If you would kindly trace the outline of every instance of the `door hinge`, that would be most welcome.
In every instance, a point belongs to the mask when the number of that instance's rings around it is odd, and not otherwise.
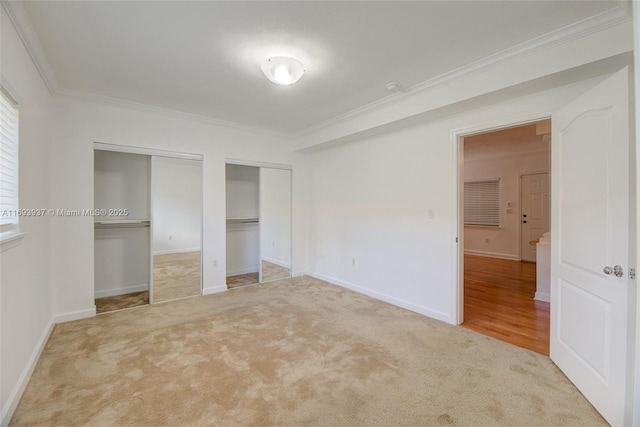
[[[458,237],[456,237],[455,240],[456,243],[458,243]]]
[[[629,271],[629,278],[631,279],[635,279],[636,275],[636,269],[634,268],[630,268]]]

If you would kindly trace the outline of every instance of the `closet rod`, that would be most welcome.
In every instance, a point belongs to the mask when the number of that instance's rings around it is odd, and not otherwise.
[[[252,224],[259,223],[259,218],[251,217],[242,217],[238,218],[227,218],[226,220],[227,224]]]
[[[130,221],[126,222],[94,222],[94,229],[101,229],[122,228],[141,228],[150,227],[150,221]]]

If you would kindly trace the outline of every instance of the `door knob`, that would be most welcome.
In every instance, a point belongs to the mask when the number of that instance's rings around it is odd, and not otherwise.
[[[603,270],[604,274],[609,275],[613,274],[617,277],[622,277],[624,273],[623,268],[619,265],[615,265],[613,268],[608,266],[604,267]]]
[[[614,275],[617,277],[622,277],[624,273],[623,269],[620,265],[616,265],[615,267],[614,265]]]

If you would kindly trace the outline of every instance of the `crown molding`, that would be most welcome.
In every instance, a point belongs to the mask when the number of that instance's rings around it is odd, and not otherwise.
[[[275,131],[264,128],[239,123],[181,111],[117,98],[115,98],[62,88],[59,88],[54,95],[83,101],[106,106],[114,106],[142,112],[149,112],[176,118],[188,119],[209,124],[262,135],[272,137],[283,139],[289,139],[291,135],[288,133]]]
[[[139,103],[122,99],[103,96],[64,88],[60,86],[54,71],[44,51],[36,33],[21,2],[14,0],[0,0],[2,8],[10,19],[48,90],[52,95],[72,98],[110,106],[117,106],[142,111],[151,112],[173,117],[189,119],[228,128],[284,139],[291,138],[289,133],[274,131],[259,127],[242,124],[176,110]]]
[[[43,81],[51,94],[55,94],[59,88],[57,78],[50,63],[47,58],[41,45],[38,37],[26,13],[21,1],[17,1],[1,0],[2,9],[6,12],[31,58]]]
[[[142,111],[157,113],[174,117],[190,119],[206,123],[293,141],[313,133],[325,127],[342,122],[379,109],[397,104],[412,97],[435,89],[439,87],[487,70],[554,47],[622,23],[631,19],[631,1],[619,0],[617,7],[545,34],[417,84],[402,92],[395,93],[313,125],[299,132],[281,132],[248,125],[151,105],[63,88],[59,84],[58,80],[21,2],[17,0],[0,0],[3,9],[9,17],[50,93],[54,95],[73,98],[110,106],[117,106]]]
[[[619,0],[617,7],[574,23],[511,47],[435,77],[412,86],[406,90],[385,97],[338,115],[316,124],[292,136],[296,140],[313,133],[325,127],[339,123],[382,108],[392,106],[412,97],[435,89],[439,87],[487,70],[552,48],[606,29],[625,22],[631,20],[630,2]]]

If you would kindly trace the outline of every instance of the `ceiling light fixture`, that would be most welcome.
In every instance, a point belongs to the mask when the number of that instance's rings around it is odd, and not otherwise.
[[[262,65],[262,71],[269,80],[279,85],[290,85],[296,82],[301,78],[305,71],[304,65],[296,58],[280,56],[268,58]]]

